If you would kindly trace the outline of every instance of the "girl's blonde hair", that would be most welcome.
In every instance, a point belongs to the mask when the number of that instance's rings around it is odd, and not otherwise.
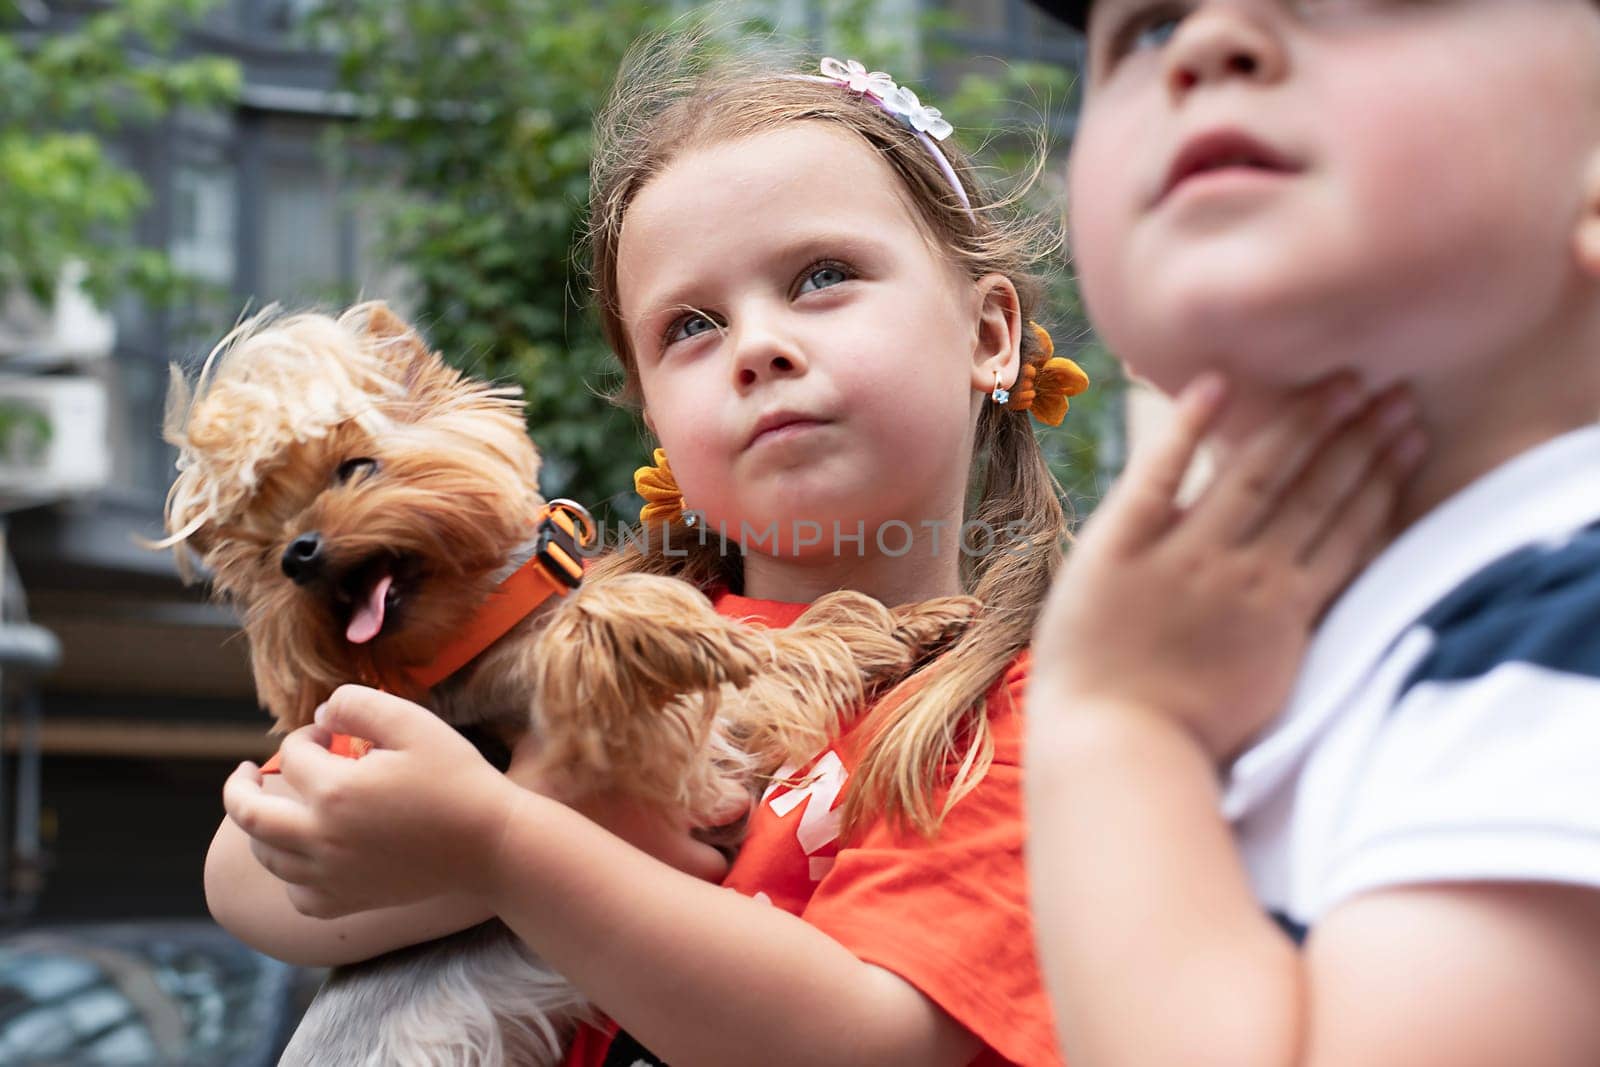
[[[793,78],[799,67],[786,57],[714,54],[706,34],[680,33],[648,38],[634,45],[595,124],[588,240],[592,278],[605,336],[621,364],[623,383],[612,399],[636,408],[642,401],[636,364],[618,302],[618,247],[626,211],[642,188],[686,152],[800,122],[826,122],[855,134],[886,161],[904,185],[929,238],[975,280],[989,273],[1003,273],[1017,286],[1024,322],[1034,318],[1043,283],[1029,270],[1056,242],[1045,222],[1012,216],[1017,197],[998,199],[979,182],[970,160],[947,139],[940,145],[972,202],[969,212],[928,149],[899,120],[840,86]],[[1061,557],[1066,528],[1060,487],[1047,466],[1026,415],[992,404],[982,406],[969,476],[967,521],[1023,534],[1008,545],[962,558],[962,583],[984,606],[978,619],[948,652],[916,670],[878,702],[864,725],[867,741],[846,794],[843,816],[846,834],[878,812],[929,835],[946,811],[982,778],[993,758],[985,696],[1008,663],[1028,645],[1033,624]],[[598,577],[630,570],[672,575],[709,589],[719,584],[742,590],[742,558],[678,525],[670,532],[671,556],[653,538],[643,552],[632,547],[607,555],[592,572]],[[1031,331],[1024,331],[1022,358],[1036,363],[1045,356]],[[934,811],[934,794],[945,783],[951,787],[941,810]],[[1029,181],[1043,168],[1041,149]]]

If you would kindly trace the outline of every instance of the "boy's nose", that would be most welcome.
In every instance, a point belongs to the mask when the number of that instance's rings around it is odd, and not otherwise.
[[[1269,22],[1271,15],[1238,5],[1221,3],[1200,6],[1181,23],[1165,52],[1168,85],[1174,100],[1180,100],[1201,85],[1218,83],[1237,78],[1266,83],[1276,82],[1284,76],[1287,63],[1287,54],[1277,28]]]

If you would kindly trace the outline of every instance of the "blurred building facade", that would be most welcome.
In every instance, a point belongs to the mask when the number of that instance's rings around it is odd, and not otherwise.
[[[100,487],[31,485],[21,492],[4,478],[8,547],[31,619],[59,639],[61,664],[36,686],[37,723],[29,723],[27,689],[8,702],[4,820],[13,846],[4,891],[12,915],[43,919],[204,914],[199,865],[221,811],[218,785],[233,763],[271,750],[250,681],[246,651],[231,614],[180,583],[170,553],[150,551],[137,538],[157,538],[174,455],[159,436],[170,361],[195,359],[214,338],[189,336],[180,313],[158,313],[129,298],[110,308],[115,342],[98,358],[50,362],[37,356],[64,331],[81,333],[92,314],[58,305],[58,328],[38,330],[7,356],[4,372],[30,367],[45,389],[71,378],[94,382],[102,393]],[[382,281],[361,257],[359,220],[319,145],[320,135],[343,115],[331,61],[295,34],[301,5],[289,0],[221,4],[185,42],[192,50],[230,56],[241,65],[244,87],[236,106],[215,115],[180,109],[159,125],[128,130],[114,144],[119,158],[142,176],[152,195],[137,236],[240,309],[270,302],[303,303]],[[40,753],[36,798],[28,759]],[[62,418],[51,432],[58,439],[76,423]],[[51,20],[72,19],[71,10],[50,9]],[[36,817],[37,850],[30,843],[29,815]]]

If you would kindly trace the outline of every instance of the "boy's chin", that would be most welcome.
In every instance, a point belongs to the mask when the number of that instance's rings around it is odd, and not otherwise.
[[[1317,381],[1339,370],[1354,369],[1367,379],[1393,362],[1392,340],[1367,317],[1341,312],[1337,299],[1297,299],[1294,294],[1281,294],[1286,298],[1277,301],[1220,299],[1191,301],[1125,322],[1126,330],[1107,322],[1100,335],[1110,349],[1136,375],[1172,396],[1205,371],[1222,371],[1237,391],[1284,392]]]
[[[1260,335],[1233,339],[1213,333],[1188,335],[1124,350],[1112,349],[1134,375],[1169,396],[1175,396],[1202,374],[1218,370],[1228,379],[1231,395],[1256,394],[1284,394],[1344,369],[1362,370],[1348,348],[1327,349],[1287,340],[1280,343],[1264,343]]]

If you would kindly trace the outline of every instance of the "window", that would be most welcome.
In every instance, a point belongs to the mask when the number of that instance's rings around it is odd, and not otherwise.
[[[275,301],[291,306],[342,301],[348,295],[354,269],[354,220],[342,202],[335,167],[321,142],[322,122],[287,118],[269,118],[263,125],[260,233],[260,262],[255,297],[259,303]]]
[[[214,285],[230,288],[234,281],[236,260],[235,217],[237,209],[233,164],[214,159],[179,162],[173,171],[171,232],[169,250],[174,264],[178,269]]]

